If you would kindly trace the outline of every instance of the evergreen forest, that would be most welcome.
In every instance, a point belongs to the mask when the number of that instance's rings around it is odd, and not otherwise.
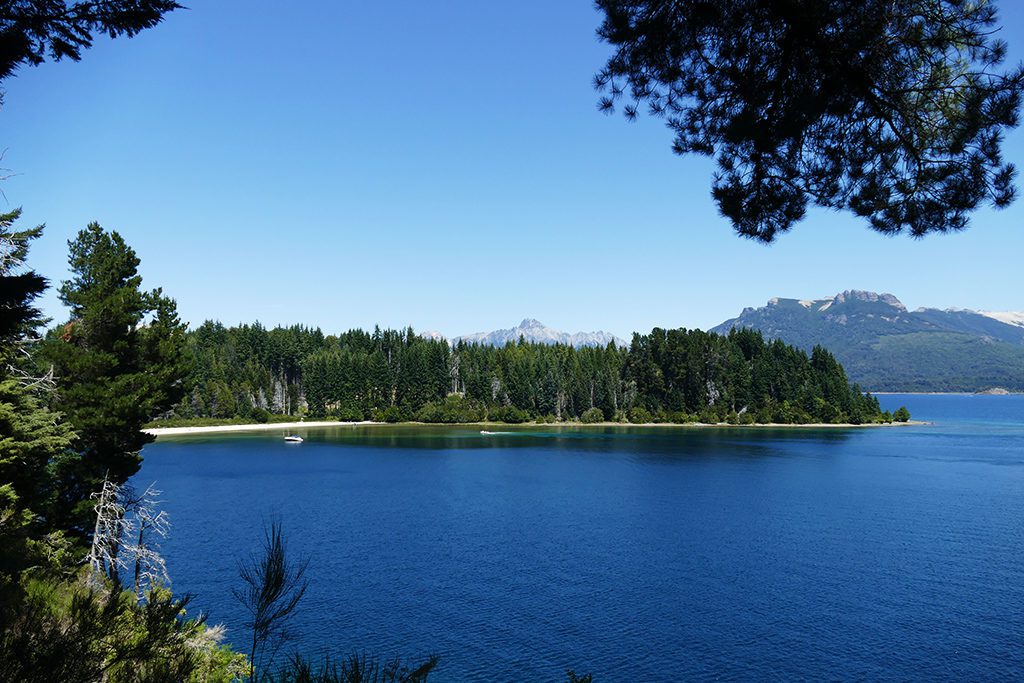
[[[335,336],[304,326],[266,328],[258,324],[229,327],[208,321],[187,334],[187,346],[193,365],[184,398],[163,417],[165,421],[211,418],[266,421],[278,416],[305,416],[349,421],[496,422],[560,421],[654,423],[867,423],[892,420],[882,412],[876,399],[850,384],[843,369],[830,352],[818,346],[809,354],[779,341],[766,341],[759,332],[743,329],[723,335],[696,330],[656,328],[647,334],[634,334],[628,349],[610,345],[600,348],[520,342],[499,347],[419,337],[413,330],[352,330]]]

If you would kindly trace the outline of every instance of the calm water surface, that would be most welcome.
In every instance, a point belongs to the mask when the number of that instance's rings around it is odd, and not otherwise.
[[[1024,679],[1024,397],[881,396],[884,408],[905,405],[928,426],[854,430],[720,429],[518,430],[488,437],[468,428],[336,428],[307,431],[305,444],[286,445],[279,434],[196,436],[162,440],[146,448],[139,483],[157,481],[174,524],[164,548],[176,591],[193,591],[196,603],[242,644],[244,616],[229,594],[237,583],[237,559],[259,547],[264,519],[281,517],[295,553],[310,557],[311,585],[293,625],[295,647],[309,655],[357,651],[414,657],[441,654],[437,681],[562,681],[566,667],[594,673],[597,682],[692,679]]]

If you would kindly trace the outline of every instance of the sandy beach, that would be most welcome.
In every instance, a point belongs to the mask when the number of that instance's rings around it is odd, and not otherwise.
[[[359,422],[317,421],[309,421],[305,422],[292,422],[224,425],[180,427],[148,428],[142,431],[157,436],[162,436],[226,432],[255,431],[274,431],[278,430],[291,431],[306,428],[330,427],[377,424],[369,421]]]
[[[369,421],[352,422],[320,421],[205,426],[150,428],[142,431],[157,436],[169,436],[194,434],[254,431],[293,431],[309,428],[377,425],[382,426],[467,426],[512,428],[533,427],[558,428],[629,427],[688,428],[853,428],[921,425],[930,423],[912,420],[904,423],[895,422],[891,423],[848,424],[824,423],[794,424],[776,423],[743,425],[698,423],[643,423],[639,424],[612,422],[586,424],[577,422],[547,423],[527,423],[513,424],[489,422],[449,424],[415,422],[389,423]]]

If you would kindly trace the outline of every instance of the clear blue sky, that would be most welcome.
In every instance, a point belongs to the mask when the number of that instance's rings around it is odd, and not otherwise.
[[[199,0],[133,40],[101,41],[82,60],[24,69],[7,82],[0,137],[5,166],[18,174],[1,185],[5,208],[24,206],[25,224],[46,222],[48,231],[32,252],[32,264],[56,284],[66,276],[66,241],[92,219],[120,232],[139,253],[145,282],[176,297],[183,319],[313,324],[331,332],[376,323],[456,334],[511,326],[527,315],[566,330],[604,329],[622,335],[656,326],[709,327],[773,296],[816,299],[850,288],[892,292],[910,306],[1024,310],[1024,198],[1004,212],[981,211],[968,232],[916,241],[879,235],[852,218],[817,210],[770,248],[736,237],[709,199],[711,161],[671,155],[671,134],[658,119],[643,118],[636,124],[597,113],[590,79],[609,52],[593,35],[599,19],[590,2],[374,2]],[[1024,60],[1024,6],[1000,2],[1013,62]],[[1024,134],[1019,129],[1008,137],[1007,155],[1024,166]],[[52,291],[43,306],[53,318],[65,315]]]

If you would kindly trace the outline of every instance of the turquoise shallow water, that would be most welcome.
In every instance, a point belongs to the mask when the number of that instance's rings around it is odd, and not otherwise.
[[[931,425],[874,429],[539,429],[487,436],[468,428],[382,428],[309,430],[305,444],[287,445],[275,434],[197,436],[162,440],[146,448],[139,483],[157,481],[174,524],[165,547],[175,590],[195,592],[195,602],[241,642],[243,615],[230,596],[238,560],[259,545],[263,520],[281,517],[295,553],[310,557],[311,586],[293,626],[293,647],[309,654],[363,650],[388,656],[441,654],[437,681],[563,681],[566,667],[594,673],[596,681],[714,679],[1013,679],[1024,673],[1024,397],[881,396],[884,408],[907,407]]]

